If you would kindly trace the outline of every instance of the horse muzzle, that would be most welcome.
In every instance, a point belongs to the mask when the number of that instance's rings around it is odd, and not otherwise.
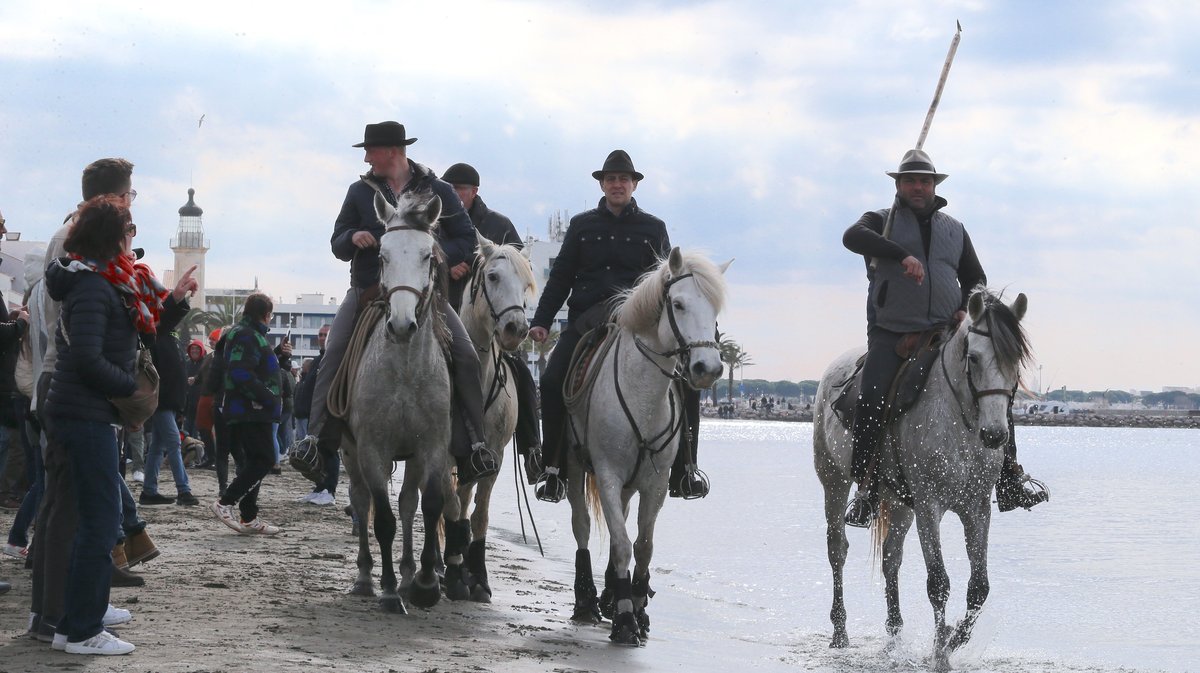
[[[385,328],[388,340],[394,343],[408,343],[416,333],[420,326],[416,320],[406,316],[401,317],[392,317],[387,320]]]
[[[985,446],[992,449],[998,448],[1004,445],[1008,440],[1008,431],[1006,426],[986,426],[980,428],[979,433],[980,439]]]
[[[695,390],[701,390],[709,388],[719,379],[723,372],[724,367],[718,359],[714,364],[705,360],[698,360],[691,363],[687,372],[689,383]]]
[[[504,323],[503,327],[496,330],[496,337],[502,349],[506,351],[511,351],[516,350],[525,339],[528,334],[529,328],[528,323],[522,315],[520,320],[511,320]]]

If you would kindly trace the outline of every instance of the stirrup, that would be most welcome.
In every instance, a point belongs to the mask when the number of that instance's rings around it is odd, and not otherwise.
[[[561,478],[559,474],[559,469],[555,467],[547,467],[540,477],[535,490],[535,495],[538,500],[551,503],[555,503],[559,502],[566,497],[566,484],[565,479]]]
[[[685,500],[700,499],[705,497],[709,494],[710,482],[705,472],[691,463],[685,466],[682,476],[678,481],[672,479],[669,488],[670,497],[681,498]]]
[[[845,525],[860,528],[869,528],[877,516],[878,508],[869,494],[859,491],[850,502],[844,516]]]
[[[544,471],[541,447],[540,445],[530,447],[527,453],[524,457],[524,467],[528,484],[532,485],[537,483],[539,477]]]
[[[324,481],[325,477],[323,459],[319,453],[317,436],[307,435],[294,443],[288,450],[288,463],[306,478],[318,484]]]
[[[1050,499],[1050,494],[1048,489],[1042,481],[1033,478],[1022,471],[1019,475],[1002,477],[996,488],[996,501],[1000,512],[1007,512],[1019,507],[1028,510],[1034,506]]]
[[[472,484],[484,478],[492,476],[498,473],[498,467],[496,459],[491,450],[482,441],[471,444],[471,455],[458,459],[457,479],[460,486]]]

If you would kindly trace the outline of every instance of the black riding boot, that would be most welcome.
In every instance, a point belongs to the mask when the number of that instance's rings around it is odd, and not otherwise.
[[[518,413],[514,439],[517,451],[523,458],[528,484],[535,484],[543,469],[542,460],[542,446],[538,413],[537,389],[528,365],[520,353],[506,354],[516,384]]]
[[[687,425],[680,434],[680,444],[669,476],[669,496],[687,499],[704,498],[709,492],[709,482],[706,474],[697,468],[700,392],[684,386],[682,407],[686,413]]]
[[[1049,500],[1050,494],[1044,483],[1027,475],[1016,459],[1015,429],[1010,405],[1008,413],[1008,425],[1009,435],[1001,473],[996,485],[997,504],[1001,512],[1007,512],[1019,507],[1027,510],[1036,505]]]
[[[477,352],[457,314],[452,311],[448,303],[444,303],[442,308],[447,326],[451,333],[451,373],[457,409],[462,413],[468,442],[452,442],[451,449],[457,464],[457,478],[460,485],[467,485],[499,472],[495,455],[487,448],[483,435],[484,422],[483,397],[480,382],[480,367]]]

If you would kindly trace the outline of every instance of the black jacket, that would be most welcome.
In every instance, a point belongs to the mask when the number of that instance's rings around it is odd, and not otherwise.
[[[293,414],[295,418],[305,419],[310,417],[318,369],[324,354],[324,349],[312,362],[308,374],[303,375],[297,384],[294,393]]]
[[[671,247],[665,224],[662,220],[640,209],[634,200],[618,216],[609,211],[603,198],[597,208],[578,214],[572,218],[538,304],[531,326],[549,328],[564,301],[568,304],[568,320],[573,323],[584,311],[632,287],[641,275],[655,267],[659,259],[667,257]]]
[[[164,303],[156,333],[153,337],[148,336],[143,338],[151,346],[153,362],[160,376],[159,410],[168,410],[181,413],[186,409],[187,395],[187,375],[178,338],[174,332],[180,322],[190,309],[187,299],[176,303],[173,295],[168,295]]]
[[[46,408],[47,416],[112,423],[120,423],[117,411],[107,398],[128,397],[134,393],[136,386],[133,374],[138,337],[128,310],[116,289],[106,280],[80,263],[60,257],[46,269],[45,286],[50,298],[61,302],[61,324],[54,329],[58,356],[52,377]]]
[[[351,285],[357,288],[368,288],[378,284],[380,269],[378,248],[359,249],[352,242],[353,234],[359,231],[369,231],[378,239],[384,234],[384,227],[375,214],[374,205],[375,189],[365,181],[370,180],[381,187],[382,192],[392,205],[396,205],[396,196],[384,182],[369,174],[350,186],[336,221],[330,248],[337,259],[351,262]],[[438,229],[438,242],[445,255],[447,266],[451,267],[470,259],[476,246],[475,230],[457,195],[449,184],[441,180],[429,169],[409,160],[412,178],[401,192],[429,190],[440,197],[442,206]]]
[[[506,216],[489,208],[482,199],[476,196],[470,208],[467,212],[475,228],[482,236],[499,245],[509,244],[519,249],[523,248],[523,242],[511,220]]]

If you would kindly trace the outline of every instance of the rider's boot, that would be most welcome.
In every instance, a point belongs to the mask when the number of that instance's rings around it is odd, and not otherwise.
[[[536,499],[554,504],[566,497],[567,489],[567,481],[564,466],[565,460],[563,444],[565,440],[564,433],[561,428],[561,422],[557,422],[553,413],[544,408],[543,413],[543,422],[545,426],[547,440],[543,445],[541,455],[545,467],[539,476],[535,491]],[[557,436],[557,442],[550,438]]]
[[[1017,462],[1006,457],[996,488],[997,502],[1000,512],[1010,511],[1019,507],[1027,510],[1038,504],[1049,500],[1050,494],[1044,483],[1029,476]]]
[[[462,413],[466,434],[469,439],[469,447],[459,448],[460,442],[452,442],[452,450],[457,466],[457,478],[460,486],[469,485],[481,479],[495,475],[498,471],[498,462],[494,453],[487,447],[483,433],[484,423],[483,398],[479,380],[480,374],[479,362],[472,343],[456,316],[447,315],[447,324],[453,335],[450,351],[452,360],[451,374],[454,384],[454,396],[458,403],[457,407]]]
[[[854,497],[850,502],[845,513],[845,524],[852,527],[863,528],[868,528],[877,517],[879,507],[878,496],[869,485],[859,487]]]
[[[514,441],[518,453],[522,458],[528,484],[535,484],[543,470],[542,447],[540,432],[537,395],[537,388],[527,365],[520,354],[506,354],[516,383],[518,416],[514,437]]]
[[[325,465],[330,457],[336,455],[340,447],[342,432],[344,428],[344,421],[326,413],[320,427],[313,429],[314,434],[310,434],[296,441],[288,450],[288,463],[306,478],[318,485],[324,483],[326,476]]]
[[[699,416],[699,393],[688,388],[684,393],[684,407],[689,424],[680,434],[680,443],[669,477],[669,496],[687,500],[703,498],[709,494],[710,486],[707,475],[697,467]]]

